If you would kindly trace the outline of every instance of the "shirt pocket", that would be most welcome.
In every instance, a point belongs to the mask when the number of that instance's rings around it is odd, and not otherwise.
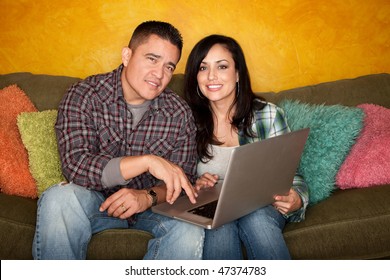
[[[100,143],[99,145],[100,151],[106,153],[104,154],[116,155],[119,153],[122,141],[119,131],[111,127],[103,126],[101,126],[98,130],[98,135]]]
[[[151,154],[159,156],[168,159],[172,153],[174,149],[174,147],[173,142],[172,142],[167,139],[155,138],[150,138],[152,139],[145,140],[145,151],[144,149],[145,154]]]

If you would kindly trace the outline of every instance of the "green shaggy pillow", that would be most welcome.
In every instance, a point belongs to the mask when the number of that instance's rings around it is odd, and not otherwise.
[[[30,171],[37,184],[38,196],[39,196],[50,186],[65,180],[62,174],[60,161],[54,127],[57,115],[57,110],[46,110],[48,111],[36,112],[27,112],[19,114],[17,118],[17,124],[21,135],[22,141],[28,153]]]
[[[309,189],[310,205],[315,204],[329,197],[336,188],[335,183],[337,172],[345,159],[356,140],[363,126],[363,120],[364,114],[361,109],[337,105],[327,106],[323,105],[305,104],[298,101],[284,100],[279,105],[285,111],[289,125],[292,131],[298,130],[306,127],[310,128],[309,136],[300,162],[299,171],[304,177]]]

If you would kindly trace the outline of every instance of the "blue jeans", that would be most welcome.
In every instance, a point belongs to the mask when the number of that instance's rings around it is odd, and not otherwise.
[[[282,231],[286,223],[285,218],[271,205],[259,209],[239,219],[212,230],[206,230],[203,257],[205,259],[229,259],[234,260],[243,258],[242,249],[242,242],[245,247],[248,259],[291,259],[290,255],[283,236]]]
[[[88,244],[92,235],[103,230],[115,228],[131,228],[143,230],[151,233],[155,237],[149,241],[147,252],[143,259],[201,259],[204,241],[204,230],[199,227],[156,214],[149,210],[137,215],[137,223],[129,226],[128,221],[108,216],[106,212],[100,212],[99,208],[105,197],[99,192],[88,190],[75,184],[69,184],[59,184],[51,187],[42,194],[38,202],[37,220],[32,252],[34,259],[86,259]]]

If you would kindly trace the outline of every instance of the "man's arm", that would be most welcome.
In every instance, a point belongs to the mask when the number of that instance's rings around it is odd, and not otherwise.
[[[173,203],[181,193],[182,189],[184,189],[191,202],[196,203],[195,197],[196,195],[195,191],[182,168],[175,164],[156,155],[144,155],[140,156],[123,157],[120,164],[120,169],[124,179],[127,180],[146,172],[148,172],[165,183],[166,189],[166,202]]]
[[[196,177],[196,163],[197,159],[196,155],[195,136],[196,131],[194,122],[191,114],[189,114],[189,119],[185,118],[180,118],[182,122],[177,125],[180,129],[180,133],[176,138],[176,145],[172,154],[166,159],[153,155],[148,155],[133,157],[123,157],[120,162],[120,169],[124,180],[129,180],[139,173],[148,172],[154,176],[162,180],[164,183],[153,187],[153,191],[157,192],[158,202],[170,201],[168,191],[173,186],[174,191],[172,195],[174,198],[181,193],[181,188],[188,189],[187,194],[191,199],[191,194],[194,190],[188,178],[193,179]],[[133,190],[124,188],[111,195],[101,206],[100,211],[107,210],[108,214],[122,219],[127,218],[136,213],[144,211],[150,207],[152,203],[145,190]]]
[[[112,158],[112,156],[103,153],[99,153],[99,141],[96,129],[97,125],[94,121],[92,114],[93,111],[91,98],[93,90],[87,83],[81,82],[71,87],[59,107],[57,121],[55,126],[59,151],[61,160],[63,174],[67,179],[81,186],[85,186],[98,191],[103,189],[101,182],[101,174],[103,169]]]

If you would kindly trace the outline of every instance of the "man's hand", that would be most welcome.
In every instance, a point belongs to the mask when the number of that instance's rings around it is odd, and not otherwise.
[[[148,167],[148,171],[154,176],[159,179],[164,181],[167,190],[166,193],[166,201],[172,204],[178,198],[183,188],[192,203],[196,202],[197,193],[195,191],[187,177],[182,168],[175,164],[169,161],[157,156],[149,155],[149,160],[147,161]]]
[[[145,190],[136,190],[127,188],[123,188],[113,194],[104,201],[101,205],[99,209],[102,212],[107,210],[109,216],[112,216],[117,218],[124,219],[128,218],[133,215],[144,211],[150,207],[150,199],[147,194]]]
[[[286,195],[279,195],[275,196],[275,201],[273,205],[280,213],[285,214],[296,211],[302,207],[302,202],[300,197],[297,192],[292,189],[290,189],[289,193]]]
[[[148,172],[158,179],[164,181],[166,188],[166,201],[172,204],[177,199],[181,193],[182,189],[184,189],[191,202],[195,204],[197,195],[194,189],[188,179],[185,173],[181,167],[161,157],[154,155],[145,155],[141,156],[134,156],[124,157],[121,161],[120,167],[123,178],[126,180],[133,178],[145,172]]]

